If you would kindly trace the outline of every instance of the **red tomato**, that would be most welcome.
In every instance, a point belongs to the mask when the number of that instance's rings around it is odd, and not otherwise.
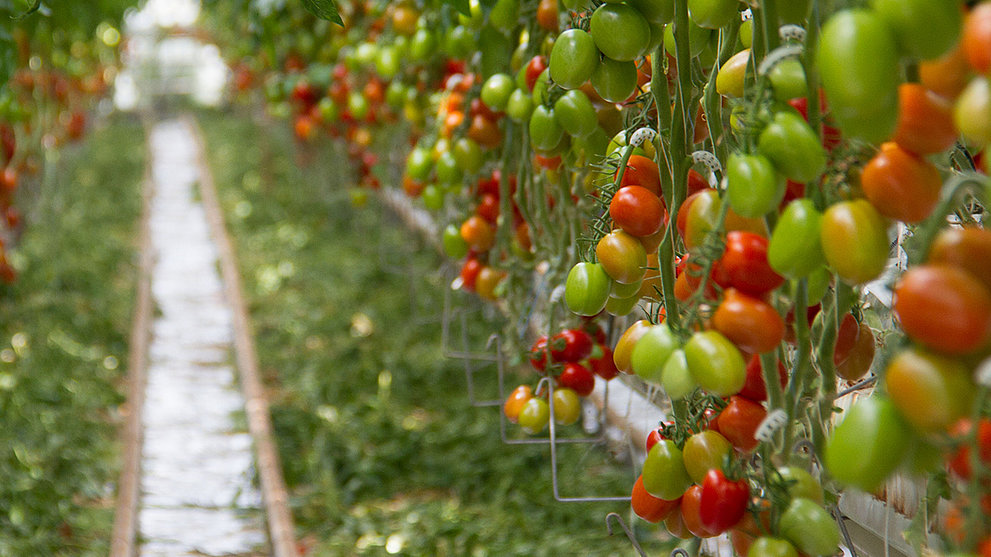
[[[785,330],[785,322],[774,308],[762,300],[745,294],[733,288],[725,290],[725,296],[712,317],[712,327],[724,335],[741,349],[751,353],[764,353],[775,349],[784,340]]]
[[[944,98],[916,83],[903,83],[899,88],[899,120],[892,140],[904,149],[917,155],[923,155],[941,152],[953,146],[959,134],[953,122],[952,104]]]
[[[621,187],[614,195],[609,206],[609,214],[615,224],[629,234],[638,237],[648,236],[656,233],[660,230],[663,223],[664,209],[658,197],[646,188],[635,185]]]
[[[470,256],[464,263],[460,272],[460,277],[462,281],[462,288],[467,291],[471,292],[475,290],[476,281],[479,273],[484,265],[477,259]]]
[[[700,516],[704,529],[717,534],[722,533],[739,523],[745,514],[749,497],[749,487],[746,481],[742,480],[732,481],[726,478],[722,470],[715,468],[708,472],[702,484],[700,499]]]
[[[620,373],[614,361],[612,349],[602,343],[599,347],[603,354],[600,358],[589,358],[589,364],[595,374],[608,381],[614,378]]]
[[[595,386],[594,374],[587,368],[575,362],[567,362],[557,379],[559,386],[569,388],[573,390],[580,396],[585,397],[591,394]]]
[[[490,194],[484,194],[476,208],[476,214],[480,216],[487,221],[494,224],[497,220],[499,213],[499,201],[498,196]]]
[[[948,459],[948,469],[962,479],[969,479],[972,473],[971,462],[971,445],[961,444]],[[991,464],[991,419],[983,418],[978,422],[977,437],[977,445],[981,461],[986,465]],[[973,432],[973,423],[968,417],[958,421],[950,430],[950,436],[958,442],[962,443]]]
[[[904,331],[911,339],[948,354],[966,354],[976,350],[985,344],[991,331],[991,294],[978,280],[968,273],[955,267],[931,265],[913,267],[904,274],[895,289],[893,309]]]
[[[662,521],[668,517],[671,513],[680,508],[680,499],[670,501],[655,497],[647,492],[643,485],[643,480],[642,475],[637,478],[631,494],[631,500],[632,508],[635,514],[644,520],[653,523],[657,523]]]
[[[760,297],[776,288],[784,282],[784,278],[773,271],[768,262],[767,257],[768,239],[753,233],[742,231],[732,231],[727,233],[725,251],[717,263],[713,276],[718,284],[724,288],[733,287],[752,296]]]
[[[539,76],[547,67],[546,58],[540,54],[531,58],[525,69],[525,82],[528,90],[532,92]]]
[[[627,167],[620,184],[621,187],[632,185],[636,185],[645,188],[653,193],[659,198],[662,194],[658,168],[655,162],[650,158],[640,155],[631,155],[627,163]]]
[[[942,186],[942,180],[936,167],[923,158],[914,155],[894,142],[887,142],[881,145],[881,150],[863,169],[861,182],[864,194],[881,215],[909,223],[917,223],[928,217],[937,204]]]
[[[731,396],[728,404],[720,413],[717,419],[720,432],[739,450],[748,452],[756,448],[759,443],[754,437],[755,432],[767,413],[764,407],[760,404],[739,396]]]
[[[548,350],[547,348],[548,340],[546,336],[541,336],[532,344],[528,357],[531,364],[538,372],[543,373],[546,369],[548,362]]]
[[[586,359],[591,354],[593,347],[593,341],[590,335],[585,331],[581,329],[566,329],[551,338],[550,344],[553,361],[560,362],[578,362]]]
[[[848,326],[846,317],[840,327],[839,335],[845,335],[853,340],[844,341],[846,345],[841,354],[838,335],[837,348],[834,352],[834,363],[836,367],[836,374],[843,379],[850,381],[857,381],[864,377],[870,369],[875,355],[875,340],[873,332],[866,323],[858,323],[849,315],[853,324]],[[844,326],[853,329],[852,333],[843,331]]]
[[[944,264],[962,269],[970,273],[991,291],[991,230],[967,226],[962,228],[946,228],[939,233],[931,245],[927,260],[930,264]]]
[[[690,195],[708,189],[709,185],[706,179],[699,173],[693,169],[689,169],[688,176],[688,194]]]
[[[681,504],[681,516],[685,526],[695,537],[704,538],[714,537],[719,534],[710,531],[703,526],[700,509],[702,490],[702,486],[696,484],[687,489],[682,497]]]
[[[968,15],[965,21],[961,39],[962,48],[970,65],[977,73],[986,74],[991,70],[991,2],[981,2]]]
[[[763,373],[760,356],[756,354],[750,358],[746,369],[747,373],[747,378],[743,388],[737,395],[757,402],[764,402],[767,398],[766,385]],[[788,373],[783,363],[779,360],[777,363],[778,374],[782,389],[786,386],[788,379]]]

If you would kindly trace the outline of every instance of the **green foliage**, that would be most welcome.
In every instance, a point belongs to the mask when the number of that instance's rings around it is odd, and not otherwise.
[[[623,536],[607,537],[604,520],[607,511],[628,512],[625,503],[561,503],[553,501],[548,447],[507,445],[500,440],[498,410],[470,406],[462,366],[440,354],[440,314],[443,281],[438,274],[439,256],[420,245],[391,217],[380,214],[374,201],[363,210],[350,207],[347,192],[351,182],[343,152],[327,143],[307,154],[326,171],[301,170],[290,157],[291,139],[280,126],[261,127],[230,115],[203,115],[211,163],[236,241],[263,368],[275,397],[272,410],[287,480],[293,490],[296,520],[307,535],[318,539],[314,555],[384,554],[384,545],[401,542],[403,555],[629,555],[632,548]],[[561,495],[623,495],[630,491],[635,475],[599,446],[580,445],[561,448]],[[638,532],[656,550],[658,528]]]
[[[22,242],[10,257],[21,271],[18,282],[0,289],[0,442],[0,556],[51,555],[107,555],[114,494],[106,488],[116,478],[117,432],[112,419],[123,399],[118,388],[125,368],[135,280],[134,237],[141,206],[140,188],[143,169],[142,130],[134,121],[117,121],[95,132],[85,144],[65,149],[58,172],[42,184]]]
[[[343,26],[343,22],[339,13],[336,5],[333,0],[301,0],[307,11],[320,18],[326,20],[331,21],[339,25]]]

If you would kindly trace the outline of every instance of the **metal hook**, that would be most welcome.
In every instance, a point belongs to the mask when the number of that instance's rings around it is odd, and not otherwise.
[[[615,512],[611,512],[606,515],[606,524],[609,535],[613,535],[612,521],[618,522],[620,526],[637,552],[642,557],[647,557],[641,546],[640,546],[633,533],[623,519],[622,516]],[[683,557],[689,557],[687,554]]]
[[[851,557],[858,557],[857,553],[842,515],[837,505],[832,505],[831,512],[838,525],[847,548],[850,553]]]

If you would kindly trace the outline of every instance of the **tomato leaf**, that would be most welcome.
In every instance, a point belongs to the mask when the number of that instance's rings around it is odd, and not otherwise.
[[[340,16],[339,12],[334,0],[301,0],[305,9],[314,15],[322,19],[330,21],[343,27],[343,21]]]
[[[22,20],[39,10],[41,6],[41,0],[34,0],[33,4],[29,6],[26,11],[18,15],[10,17],[17,21]]]
[[[443,3],[452,6],[456,11],[465,16],[469,16],[471,15],[470,11],[469,0],[443,0]]]

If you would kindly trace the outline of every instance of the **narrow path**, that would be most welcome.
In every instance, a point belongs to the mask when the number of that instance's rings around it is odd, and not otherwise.
[[[198,145],[192,129],[181,120],[156,123],[149,136],[153,194],[150,205],[150,246],[156,258],[151,275],[151,291],[157,312],[152,324],[142,419],[143,438],[137,535],[140,557],[260,555],[268,553],[261,493],[251,485],[254,474],[253,443],[245,422],[245,400],[239,389],[233,357],[234,345],[234,315],[218,270],[218,253],[197,188],[200,180]]]

